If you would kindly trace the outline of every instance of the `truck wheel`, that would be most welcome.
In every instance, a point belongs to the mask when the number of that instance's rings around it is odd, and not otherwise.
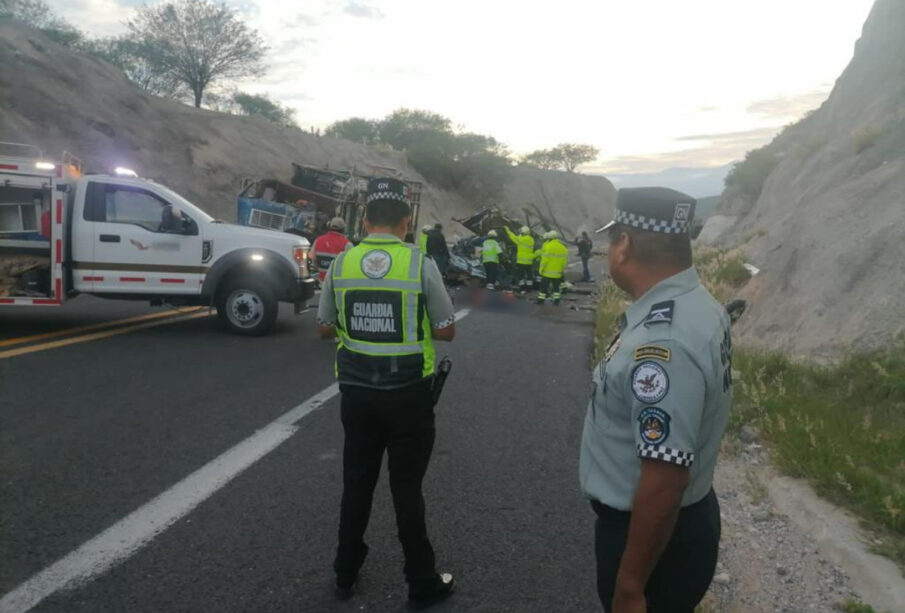
[[[228,280],[220,292],[216,303],[219,319],[230,331],[238,334],[252,336],[264,335],[272,329],[277,317],[278,303],[272,290],[267,284],[252,278],[241,277]]]

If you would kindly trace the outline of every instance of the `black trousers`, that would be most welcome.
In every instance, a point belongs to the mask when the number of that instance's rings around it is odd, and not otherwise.
[[[368,550],[363,540],[370,516],[374,490],[379,476],[384,450],[388,456],[389,478],[399,537],[404,551],[406,579],[415,590],[436,580],[435,555],[427,534],[422,483],[431,455],[435,438],[434,413],[429,385],[425,382],[398,390],[383,391],[354,386],[341,386],[341,416],[345,434],[343,458],[343,491],[340,514],[339,539],[334,568],[340,580],[350,580],[357,576]]]
[[[516,269],[516,276],[519,287],[532,286],[534,274],[532,264],[517,264]]]
[[[701,501],[681,509],[672,537],[663,553],[648,582],[645,591],[648,613],[692,613],[705,594],[712,580],[716,566],[721,528],[719,504],[712,489]],[[604,610],[610,613],[617,575],[628,534],[630,513],[612,509],[594,501],[592,505],[598,516],[595,531],[595,550],[597,561],[597,588]]]
[[[488,284],[495,284],[497,283],[499,268],[499,263],[495,262],[484,262],[483,264],[486,274],[486,279]]]
[[[561,288],[563,277],[555,279],[546,277],[542,277],[540,290],[539,291],[538,299],[544,299],[551,296],[557,299],[561,296]]]

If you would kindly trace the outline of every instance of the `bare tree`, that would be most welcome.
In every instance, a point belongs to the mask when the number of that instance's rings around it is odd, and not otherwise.
[[[142,40],[136,41],[126,36],[115,38],[103,38],[87,41],[84,45],[86,52],[103,59],[122,69],[127,78],[141,89],[153,95],[173,98],[186,99],[189,93],[185,83],[176,77],[162,65],[157,48]]]
[[[580,165],[594,160],[599,154],[599,149],[593,146],[589,145],[569,143],[564,143],[557,146],[554,150],[562,160],[563,165],[566,171],[571,173]]]
[[[538,168],[548,170],[554,170],[562,167],[563,161],[556,150],[537,150],[525,155],[521,159],[521,163]]]
[[[239,19],[234,10],[223,4],[216,4],[208,0],[176,0],[157,5],[140,7],[135,18],[127,23],[131,35],[149,51],[146,59],[159,65],[164,73],[187,86],[193,95],[195,108],[200,108],[205,90],[210,84],[219,80],[249,76],[262,69],[262,60],[266,49],[260,36]]]

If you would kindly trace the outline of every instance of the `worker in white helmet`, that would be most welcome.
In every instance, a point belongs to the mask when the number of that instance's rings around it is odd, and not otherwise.
[[[541,287],[537,296],[537,304],[543,304],[550,295],[554,305],[559,305],[561,298],[561,288],[568,259],[568,248],[560,241],[561,235],[557,230],[552,230],[544,236],[547,240],[541,249],[539,273],[542,279]]]
[[[502,251],[501,247],[497,240],[498,234],[495,230],[490,230],[482,245],[481,256],[487,279],[487,290],[494,290],[498,276],[500,255]]]
[[[433,225],[427,224],[422,227],[419,237],[418,244],[422,254],[427,255],[427,241],[429,232],[433,229]]]
[[[531,233],[530,227],[524,226],[521,227],[517,236],[510,228],[503,226],[506,232],[508,237],[517,247],[516,263],[517,267],[516,277],[520,293],[524,293],[531,287],[533,280],[533,268],[535,256],[535,240]]]

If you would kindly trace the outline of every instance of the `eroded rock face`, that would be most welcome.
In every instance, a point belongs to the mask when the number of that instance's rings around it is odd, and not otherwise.
[[[905,3],[900,0],[878,0],[869,16],[851,62],[837,82],[828,100],[813,114],[783,132],[768,148],[780,159],[751,207],[735,206],[739,220],[730,233],[736,242],[743,242],[749,259],[763,272],[740,293],[752,306],[737,328],[737,334],[747,342],[802,355],[829,357],[851,349],[862,350],[886,345],[905,329],[905,84]]]

